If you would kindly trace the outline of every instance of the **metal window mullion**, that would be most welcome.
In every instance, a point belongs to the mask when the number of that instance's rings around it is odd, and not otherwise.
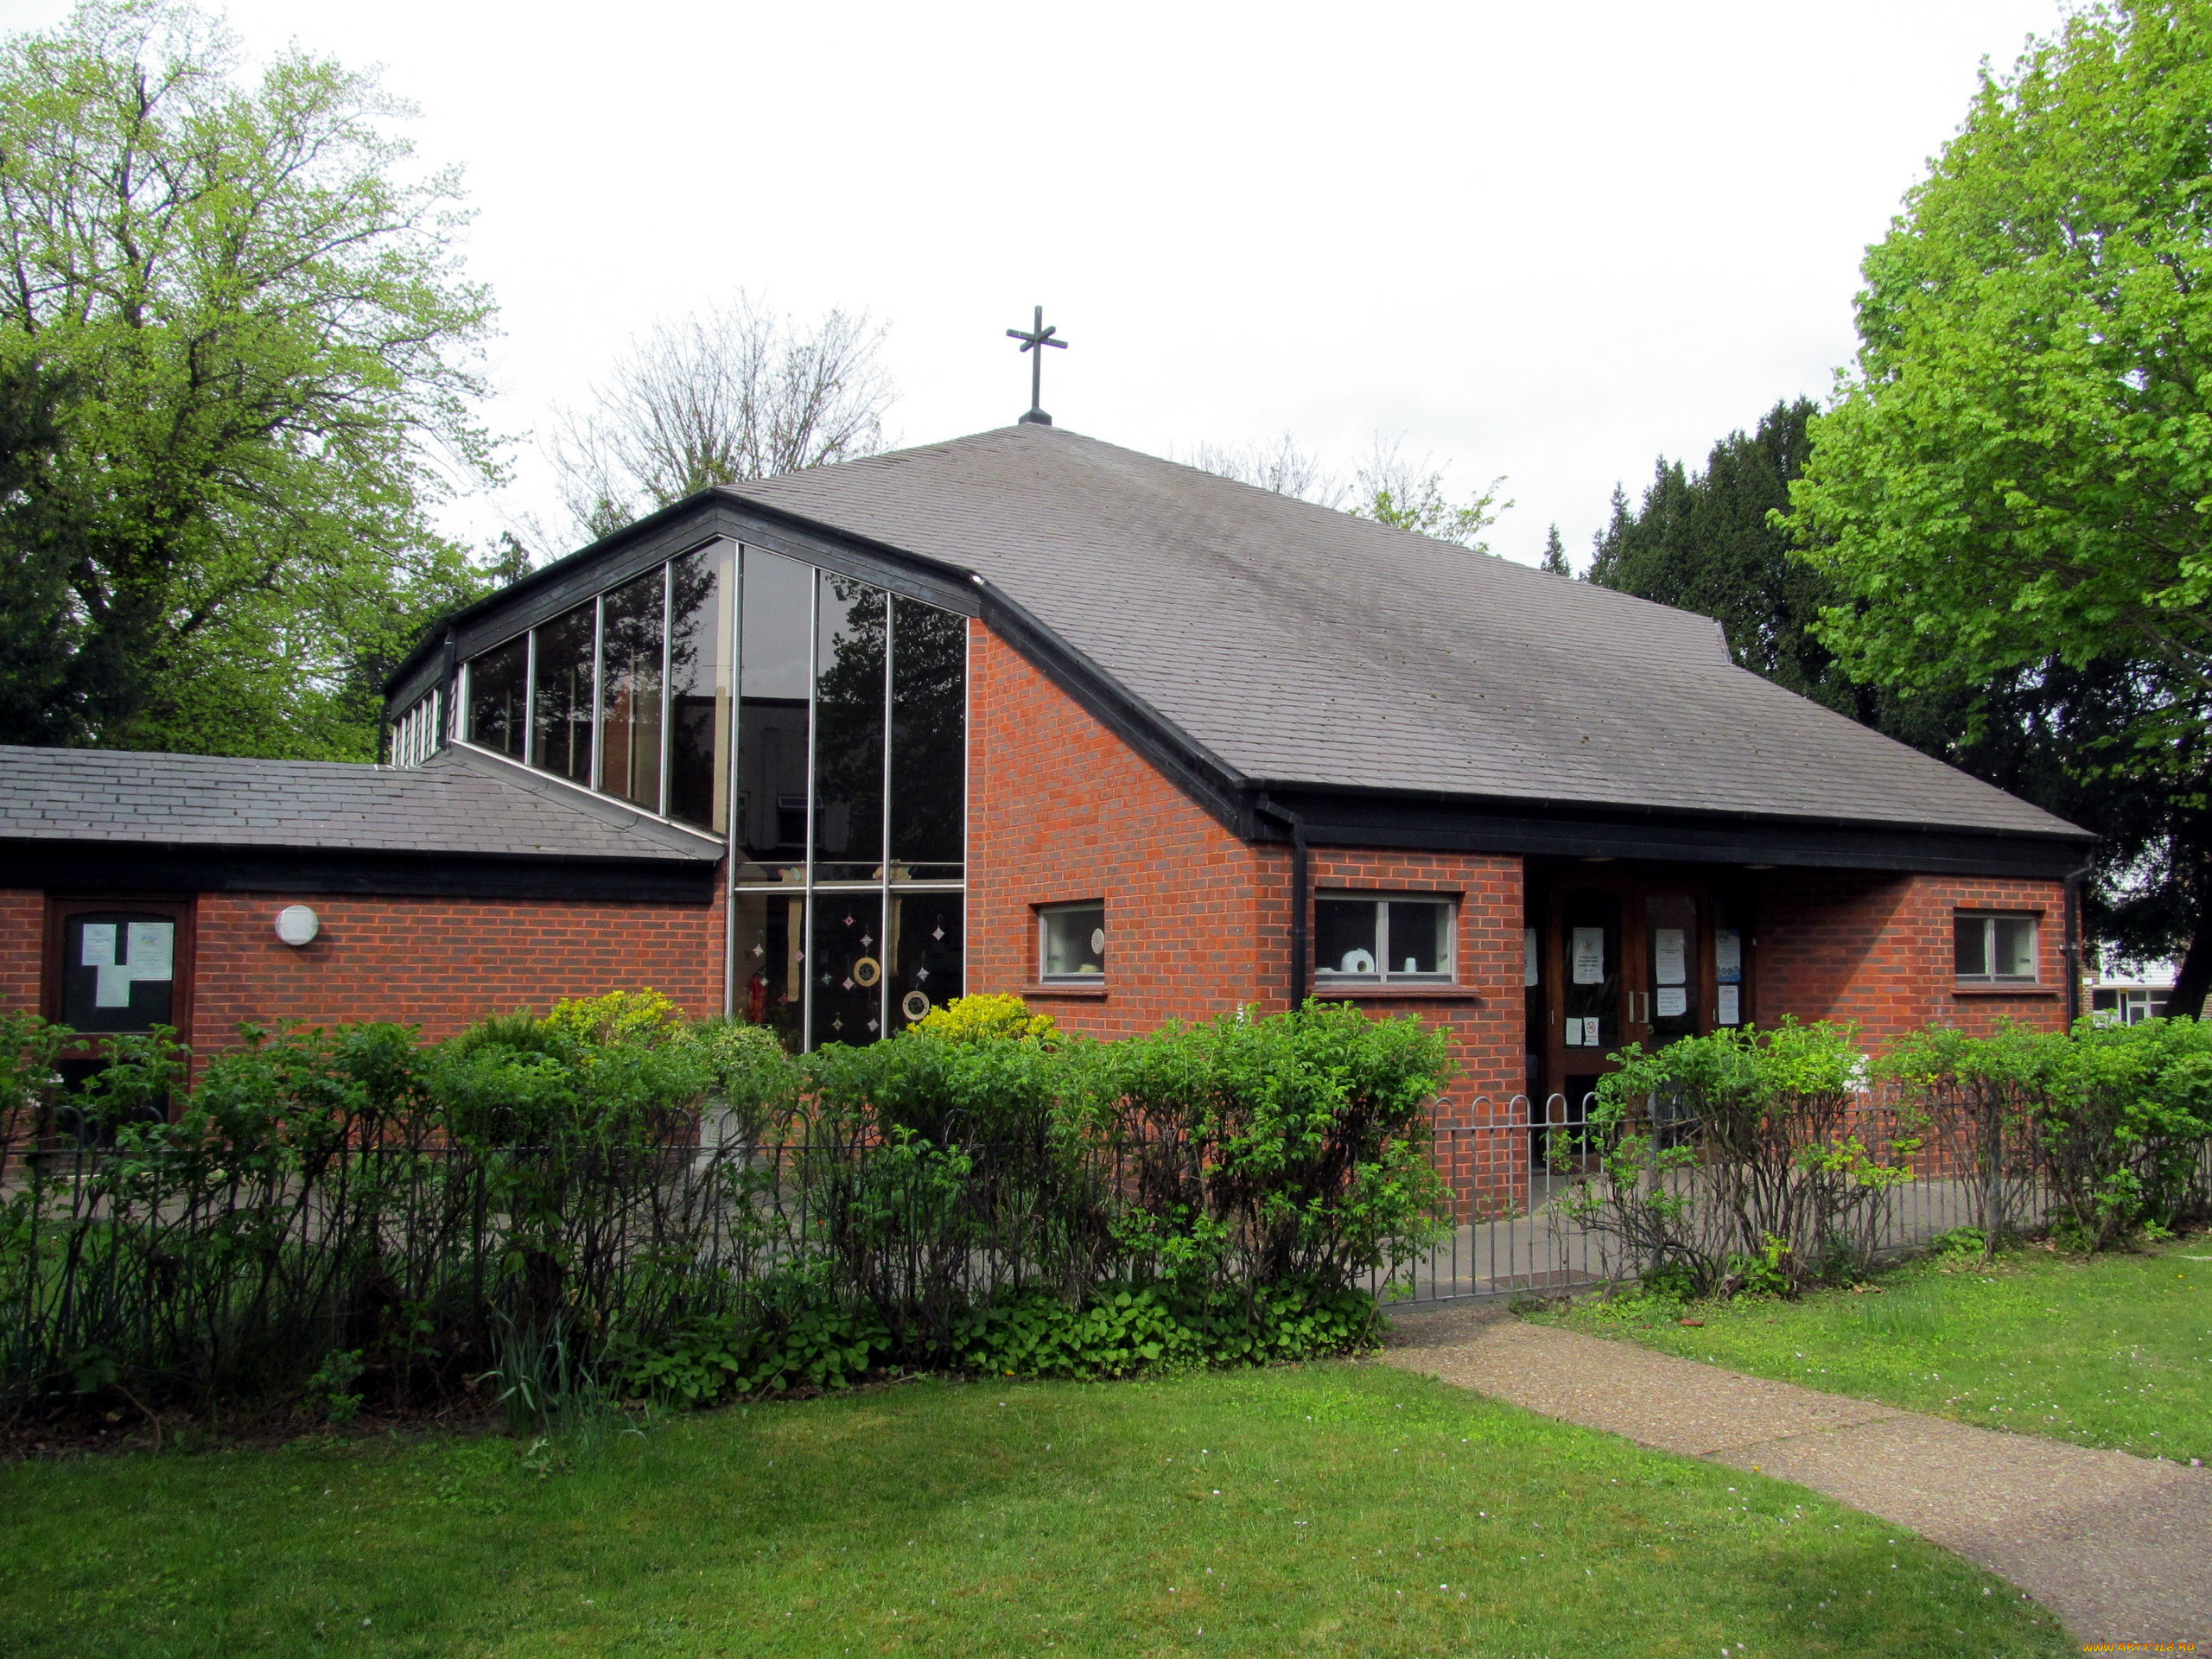
[[[589,684],[590,717],[588,728],[591,747],[588,785],[599,792],[605,792],[603,777],[606,744],[601,728],[602,705],[604,701],[605,593],[594,595],[594,635]]]
[[[891,925],[893,704],[893,665],[895,659],[895,603],[893,594],[885,592],[885,647],[883,661],[882,773],[879,925],[883,955],[878,982],[879,1020],[878,1037],[887,1037],[891,1033],[890,1003],[893,932]]]
[[[539,765],[539,760],[534,753],[537,747],[535,728],[537,672],[537,629],[532,628],[526,633],[524,702],[521,715],[523,724],[521,759],[525,766]]]
[[[730,664],[729,729],[715,762],[726,766],[723,785],[725,839],[724,1016],[735,1018],[736,972],[734,902],[737,887],[739,837],[737,744],[741,706],[741,639],[743,546],[733,543],[728,563],[729,593],[717,595],[718,623],[728,626],[722,641]]]
[[[802,862],[803,921],[802,957],[804,993],[802,1001],[802,1052],[811,1052],[813,1030],[815,908],[813,900],[816,800],[817,791],[817,744],[819,633],[822,573],[818,569],[810,572],[808,652],[809,677],[805,782],[804,838]]]
[[[671,671],[673,561],[662,566],[663,606],[661,656],[658,787],[658,811],[664,816],[669,816],[672,806],[671,774],[672,754],[671,713]]]

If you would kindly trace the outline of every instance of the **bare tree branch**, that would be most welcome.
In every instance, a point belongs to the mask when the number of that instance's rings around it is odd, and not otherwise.
[[[883,420],[897,395],[877,356],[886,330],[866,314],[833,308],[810,325],[766,309],[741,290],[732,302],[676,322],[661,322],[628,347],[582,412],[563,415],[547,448],[559,478],[560,496],[578,531],[594,538],[702,488],[867,456],[883,446]]]

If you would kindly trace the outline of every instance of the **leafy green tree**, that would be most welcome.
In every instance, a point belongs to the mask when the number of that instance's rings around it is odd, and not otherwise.
[[[2171,1007],[2196,1013],[2212,982],[2212,839],[2208,839],[2206,720],[2212,712],[2212,6],[2201,0],[2125,0],[2082,10],[2004,75],[1986,74],[1965,124],[1864,264],[1858,360],[1834,408],[1814,423],[1811,465],[1792,489],[1790,527],[1845,601],[1825,612],[1819,635],[1854,675],[1922,702],[1966,694],[2033,695],[2055,712],[2088,702],[2064,766],[2102,810],[2099,897],[2138,950],[2186,949]]]
[[[232,41],[207,17],[172,0],[88,0],[60,27],[11,38],[0,51],[0,371],[16,374],[35,359],[68,391],[54,410],[60,441],[32,483],[42,543],[10,524],[3,555],[16,581],[38,588],[44,548],[67,543],[67,598],[53,622],[64,664],[6,663],[10,736],[141,747],[366,758],[374,751],[378,679],[425,620],[480,584],[464,555],[432,529],[430,511],[455,485],[494,476],[493,447],[471,410],[483,391],[474,366],[492,305],[454,267],[454,176],[409,175],[410,148],[390,127],[405,111],[367,77],[292,48],[249,80]]]
[[[92,664],[73,656],[68,646],[70,548],[47,510],[50,497],[48,486],[64,440],[60,412],[67,386],[33,359],[0,364],[0,546],[7,554],[0,562],[0,741],[61,742],[70,735],[69,710],[82,696],[77,681]]]
[[[1512,503],[1497,499],[1504,479],[1497,478],[1465,503],[1454,504],[1444,494],[1442,474],[1426,457],[1415,463],[1404,456],[1399,442],[1386,443],[1377,435],[1368,460],[1356,472],[1349,512],[1359,517],[1486,553],[1490,550],[1483,534]]]

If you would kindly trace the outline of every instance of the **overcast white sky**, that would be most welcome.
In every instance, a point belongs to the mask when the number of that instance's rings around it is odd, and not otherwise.
[[[1047,362],[1045,404],[1063,427],[1154,452],[1293,435],[1347,471],[1378,430],[1433,456],[1459,493],[1503,473],[1516,505],[1491,535],[1497,550],[1532,561],[1554,520],[1580,559],[1618,480],[1639,491],[1658,452],[1694,459],[1783,397],[1823,393],[1850,349],[1859,257],[1965,112],[1982,57],[2009,64],[2028,35],[2056,27],[2056,0],[1677,0],[1676,3],[1152,4],[799,4],[386,0],[343,5],[235,0],[225,10],[251,49],[295,40],[354,66],[382,64],[389,86],[422,108],[412,134],[427,159],[461,163],[476,214],[467,260],[502,304],[493,425],[524,436],[505,500],[467,504],[455,524],[478,532],[533,508],[557,518],[533,442],[556,404],[576,401],[629,334],[741,286],[793,311],[865,307],[889,324],[897,438],[919,443],[1007,423],[1027,405],[1027,364],[1002,334],[1041,302],[1072,346]],[[67,10],[58,0],[0,0],[0,27],[46,26]]]

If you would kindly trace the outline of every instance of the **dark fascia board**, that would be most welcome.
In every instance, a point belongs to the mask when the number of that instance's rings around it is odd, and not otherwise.
[[[1268,791],[1269,801],[1303,817],[1309,844],[1700,863],[1851,868],[2056,879],[2080,868],[2094,839],[2085,832],[2047,836],[1767,817],[1604,811],[1584,805],[1503,801],[1479,803],[1275,786]],[[1289,831],[1262,820],[1255,824],[1258,839],[1287,840]]]
[[[981,604],[966,573],[757,504],[720,488],[697,493],[535,572],[493,594],[458,609],[428,631],[386,685],[386,719],[395,719],[430,688],[448,682],[456,664],[672,557],[722,538],[826,569],[962,615],[978,615]]]
[[[717,865],[712,861],[560,859],[526,859],[474,855],[348,853],[321,849],[215,847],[175,843],[18,840],[1,842],[13,885],[51,891],[258,892],[342,896],[541,899],[708,906],[715,895]]]

